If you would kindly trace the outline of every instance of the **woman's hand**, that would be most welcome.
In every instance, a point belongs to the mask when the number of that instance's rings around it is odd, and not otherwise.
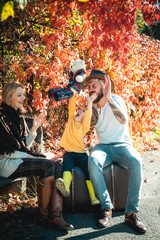
[[[37,129],[41,126],[45,119],[45,112],[40,113],[37,117],[35,117],[33,121],[33,125],[31,129],[31,130],[33,134],[36,133]]]

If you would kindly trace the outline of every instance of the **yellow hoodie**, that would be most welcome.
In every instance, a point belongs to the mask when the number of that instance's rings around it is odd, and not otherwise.
[[[65,149],[66,151],[73,152],[81,153],[85,152],[85,147],[83,141],[83,139],[86,133],[90,130],[91,114],[91,110],[85,110],[85,115],[81,124],[80,122],[74,120],[75,115],[76,115],[75,111],[76,107],[76,98],[74,95],[69,101],[69,116],[67,125],[62,137],[59,143],[59,145]]]

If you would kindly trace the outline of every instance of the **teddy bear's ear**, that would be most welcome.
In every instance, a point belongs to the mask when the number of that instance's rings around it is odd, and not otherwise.
[[[74,72],[75,72],[76,67],[74,63],[71,68],[71,71]]]
[[[81,60],[82,69],[85,69],[85,61],[83,60]]]
[[[85,69],[85,64],[84,60],[77,60],[72,64],[71,71],[74,73],[81,69]]]

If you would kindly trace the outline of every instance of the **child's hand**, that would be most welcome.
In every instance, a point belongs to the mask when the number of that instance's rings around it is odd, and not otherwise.
[[[96,93],[94,93],[90,96],[88,96],[88,100],[89,102],[93,102],[96,98],[98,94]]]
[[[88,99],[87,109],[91,109],[92,108],[92,104],[97,97],[98,94],[97,93],[93,93],[90,97],[89,95],[88,97],[87,101]]]

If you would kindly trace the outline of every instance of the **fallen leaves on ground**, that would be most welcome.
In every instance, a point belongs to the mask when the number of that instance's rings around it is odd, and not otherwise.
[[[144,182],[147,183],[148,182],[148,178],[146,178],[148,177],[144,178]]]
[[[37,199],[36,197],[32,198],[28,197],[28,195],[24,193],[9,193],[8,195],[2,196],[1,195],[0,202],[0,211],[5,212],[7,211],[8,212],[11,214],[12,214],[17,210],[22,208],[20,207],[37,207]]]

